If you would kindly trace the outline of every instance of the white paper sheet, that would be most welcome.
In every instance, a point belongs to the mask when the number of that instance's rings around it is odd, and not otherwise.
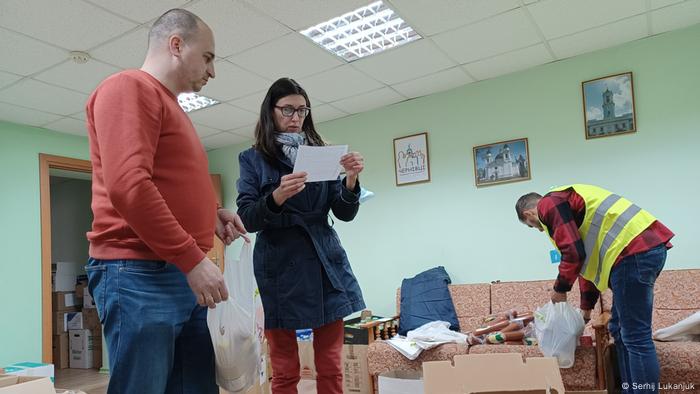
[[[316,182],[333,180],[337,179],[341,170],[340,159],[348,150],[348,145],[316,146],[307,146],[303,145],[299,147],[293,172],[307,172],[307,182]]]

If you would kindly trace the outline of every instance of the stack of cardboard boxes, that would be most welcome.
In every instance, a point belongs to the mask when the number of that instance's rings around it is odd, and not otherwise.
[[[77,277],[73,274],[67,273],[71,270],[64,263],[56,263],[53,275],[53,359],[56,369],[73,368],[87,369],[94,368],[100,369],[102,365],[102,338],[101,327],[95,304],[87,289],[87,280],[85,276]]]

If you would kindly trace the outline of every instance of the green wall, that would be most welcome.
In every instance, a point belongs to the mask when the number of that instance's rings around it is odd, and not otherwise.
[[[335,222],[370,309],[384,315],[395,311],[395,291],[403,279],[435,265],[444,265],[455,283],[545,279],[556,277],[556,266],[549,263],[549,239],[519,223],[513,210],[517,197],[529,191],[545,192],[552,186],[574,182],[595,184],[617,191],[652,212],[677,234],[667,262],[667,268],[699,268],[700,264],[692,245],[699,237],[697,204],[692,197],[700,192],[696,171],[700,167],[698,127],[700,119],[700,24],[693,27],[539,67],[319,125],[320,132],[335,143],[349,144],[351,148],[364,154],[367,168],[361,177],[362,184],[377,195],[364,204],[353,223]],[[634,72],[638,133],[585,141],[581,97],[581,81],[627,71]],[[529,139],[532,180],[476,189],[474,184],[472,146],[522,137]],[[396,187],[392,159],[392,138],[428,130],[432,181],[424,184]],[[239,153],[251,143],[210,151],[210,170],[223,174],[226,206],[234,206]]]
[[[41,243],[39,165],[39,152],[82,159],[89,159],[87,138],[52,132],[47,130],[4,122],[0,122],[0,183],[3,187],[0,196],[1,217],[0,224],[0,243],[4,258],[0,266],[0,299],[2,299],[0,331],[0,366],[13,362],[41,360]]]

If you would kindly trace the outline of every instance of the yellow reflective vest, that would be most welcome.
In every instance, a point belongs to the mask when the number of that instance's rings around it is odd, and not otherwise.
[[[586,212],[582,223],[578,230],[584,244],[585,258],[580,273],[584,278],[592,282],[601,292],[607,289],[610,272],[617,258],[626,246],[654,222],[656,218],[630,201],[605,189],[596,186],[581,184],[573,184],[552,189],[551,191],[561,191],[571,188],[582,197],[585,202]],[[546,225],[542,223],[544,230],[550,235]],[[558,250],[555,240],[550,238]]]

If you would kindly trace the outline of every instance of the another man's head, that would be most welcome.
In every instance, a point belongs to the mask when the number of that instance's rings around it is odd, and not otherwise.
[[[214,38],[211,30],[197,15],[182,9],[173,9],[166,12],[155,21],[149,33],[149,48],[144,68],[157,68],[159,74],[166,79],[166,84],[177,94],[184,92],[199,92],[210,78],[215,78],[214,64],[215,52]]]
[[[519,198],[515,206],[516,212],[520,221],[529,227],[538,229],[539,231],[543,231],[543,228],[537,213],[537,205],[543,196],[535,192],[526,194]]]

